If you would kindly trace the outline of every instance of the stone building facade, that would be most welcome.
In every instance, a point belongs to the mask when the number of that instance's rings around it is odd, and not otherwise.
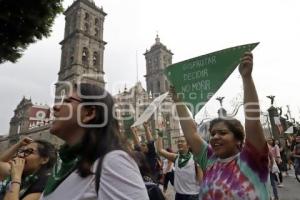
[[[119,120],[120,129],[126,136],[131,137],[130,129],[125,125],[127,120],[129,120],[129,116],[133,117],[132,123],[138,119],[143,113],[154,99],[142,86],[141,82],[137,82],[134,86],[129,89],[125,87],[123,91],[116,95],[114,97],[116,104],[116,113]],[[159,127],[159,123],[163,123],[165,131],[164,140],[164,148],[171,147],[176,148],[175,141],[179,134],[178,122],[170,115],[171,102],[169,97],[164,102],[160,109],[155,112],[149,120],[152,130]],[[145,141],[145,131],[142,125],[137,127],[141,141]]]
[[[158,96],[168,91],[169,84],[164,74],[164,69],[172,63],[172,57],[173,53],[164,45],[160,42],[160,39],[157,34],[155,40],[155,44],[151,46],[150,50],[146,50],[145,56],[146,62],[146,75],[145,75],[147,90],[145,90],[140,82],[136,83],[137,84],[128,90],[125,86],[125,90],[114,96],[117,106],[117,114],[120,120],[121,131],[126,132],[124,125],[125,120],[121,120],[123,116],[133,115],[134,121],[140,117],[140,116],[154,99]],[[150,125],[153,130],[158,127],[160,123],[163,123],[164,129],[164,148],[171,147],[175,150],[177,149],[176,140],[180,134],[180,130],[179,121],[172,114],[172,102],[171,97],[167,97],[159,109],[150,119],[151,123]],[[141,140],[144,140],[144,129],[140,125],[139,130]]]
[[[146,62],[146,71],[145,80],[146,78],[147,91],[152,94],[153,98],[158,96],[168,91],[169,89],[169,83],[165,75],[164,76],[164,71],[168,66],[172,64],[172,58],[173,54],[172,51],[167,48],[160,40],[158,34],[155,39],[155,43],[151,46],[150,50],[146,50],[144,54]],[[179,122],[175,114],[173,104],[170,96],[168,96],[163,103],[160,109],[159,115],[163,120],[165,128],[164,137],[164,148],[171,147],[175,150],[177,149],[176,140],[181,134]],[[155,125],[156,127],[158,122],[156,122]]]
[[[132,114],[135,119],[139,117],[145,110],[151,101],[149,96],[147,92],[142,86],[141,82],[137,82],[133,87],[128,90],[125,86],[124,91],[120,92],[116,95],[114,95],[114,98],[117,105],[119,111],[123,110],[124,112],[121,113],[120,111],[119,116]]]
[[[58,149],[61,144],[62,146],[63,142],[63,141],[57,137],[49,133],[49,124],[41,126],[37,126],[15,135],[10,135],[6,137],[2,138],[0,138],[0,153],[4,151],[5,149],[9,148],[12,144],[16,143],[19,139],[25,137],[29,137],[35,140],[35,139],[39,139],[48,141],[53,144]]]
[[[25,137],[30,137],[33,139],[41,139],[46,140],[58,147],[64,142],[53,135],[49,133],[50,111],[50,107],[46,105],[33,104],[31,100],[24,97],[23,98],[14,111],[14,115],[11,119],[10,123],[9,136],[0,138],[0,152],[6,149],[13,144],[17,142],[20,138]]]
[[[150,104],[151,100],[147,92],[142,86],[141,82],[137,82],[134,86],[127,90],[126,85],[123,91],[119,91],[118,95],[114,95],[114,99],[116,103],[116,113],[118,120],[119,118],[119,123],[121,132],[122,132],[130,138],[130,129],[129,127],[125,127],[126,122],[124,121],[132,119],[132,121],[127,123],[131,123],[137,119],[138,119],[148,106]],[[144,132],[143,128],[139,130],[140,133],[144,133]]]
[[[102,8],[97,7],[92,0],[77,0],[64,12],[65,18],[65,24],[64,39],[60,42],[62,51],[60,69],[58,75],[58,81],[56,84],[56,97],[60,97],[62,93],[66,93],[75,82],[89,82],[105,87],[104,77],[103,62],[104,50],[106,42],[103,39],[103,31],[104,21],[106,14]]]
[[[168,91],[169,85],[167,80],[163,73],[165,68],[170,65],[172,64],[172,57],[173,53],[164,45],[160,42],[160,38],[157,34],[155,41],[155,45],[154,43],[151,47],[150,50],[146,50],[144,54],[146,61],[146,73],[145,77],[146,79],[147,91],[152,93],[153,96],[157,96],[167,91]]]

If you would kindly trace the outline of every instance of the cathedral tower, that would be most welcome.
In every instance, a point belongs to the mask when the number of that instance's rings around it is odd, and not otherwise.
[[[105,84],[104,79],[103,62],[104,48],[106,43],[103,39],[103,25],[106,14],[103,9],[96,6],[93,0],[76,0],[64,13],[66,22],[65,23],[64,39],[60,42],[62,51],[60,69],[58,75],[58,82],[56,85],[56,95],[61,95],[63,88],[61,82],[66,82],[72,84],[78,81],[88,82],[100,85],[100,86],[104,87]]]
[[[161,43],[160,40],[159,36],[157,35],[155,40],[155,44],[151,47],[149,51],[147,49],[145,53],[144,53],[146,61],[146,73],[145,77],[146,79],[147,91],[150,92],[151,90],[152,95],[156,96],[157,95],[165,92],[169,90],[169,85],[167,80],[163,73],[165,68],[170,65],[172,64],[172,57],[173,53],[169,50],[168,50],[166,46]]]

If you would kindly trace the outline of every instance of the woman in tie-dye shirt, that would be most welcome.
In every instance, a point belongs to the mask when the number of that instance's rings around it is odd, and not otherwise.
[[[243,81],[244,91],[245,127],[245,131],[239,121],[235,119],[222,117],[212,120],[210,126],[210,144],[208,145],[197,132],[196,126],[192,119],[186,120],[189,115],[186,107],[181,104],[176,105],[177,111],[180,118],[185,119],[180,121],[184,134],[195,155],[195,159],[204,171],[204,177],[201,186],[199,199],[210,200],[226,199],[245,200],[265,200],[270,199],[267,190],[268,174],[268,149],[260,121],[260,114],[258,98],[252,77],[253,58],[251,53],[245,53],[240,65],[239,70]],[[174,102],[180,101],[173,88],[171,90],[173,97]]]

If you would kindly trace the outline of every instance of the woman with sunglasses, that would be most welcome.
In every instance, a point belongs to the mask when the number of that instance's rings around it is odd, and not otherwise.
[[[42,196],[41,200],[61,200],[65,199],[80,200],[111,199],[115,200],[120,199],[138,199],[145,200],[149,199],[146,188],[140,173],[138,166],[132,157],[125,139],[119,130],[119,126],[114,109],[114,101],[111,95],[104,89],[98,86],[87,83],[80,83],[68,91],[68,95],[61,102],[53,107],[54,113],[54,120],[50,128],[50,132],[65,141],[65,145],[59,150],[59,156]]]
[[[268,147],[265,139],[260,121],[260,114],[258,98],[254,83],[252,77],[253,58],[251,53],[246,53],[241,60],[239,71],[243,80],[244,92],[245,126],[245,130],[246,138],[244,135],[244,130],[240,122],[235,119],[218,118],[213,120],[210,124],[210,146],[205,142],[197,132],[197,128],[190,116],[185,106],[181,103],[176,105],[177,111],[180,118],[180,122],[185,136],[193,151],[195,158],[204,171],[204,176],[203,181],[200,187],[200,199],[206,200],[221,199],[250,200],[259,199],[269,199],[269,195],[267,191],[268,173]],[[180,101],[177,97],[173,87],[170,92],[173,94],[173,100],[176,102]]]
[[[54,146],[49,143],[45,141],[39,140],[33,141],[29,138],[25,137],[17,143],[10,148],[0,156],[0,173],[2,177],[6,177],[3,181],[0,190],[0,200],[15,200],[19,199],[26,200],[32,200],[39,199],[43,191],[52,167],[56,160],[56,152]]]

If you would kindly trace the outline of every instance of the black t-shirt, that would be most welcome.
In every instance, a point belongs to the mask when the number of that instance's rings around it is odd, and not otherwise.
[[[157,184],[153,183],[145,183],[145,184],[149,198],[151,200],[165,200],[165,198],[163,194]]]
[[[150,167],[152,174],[152,175],[156,182],[157,181],[159,173],[159,172],[156,168],[158,156],[156,152],[155,145],[154,146],[154,141],[149,141],[148,143],[147,141],[148,152],[146,153],[145,154],[146,159]],[[138,145],[137,145],[133,148],[137,151],[141,151],[141,147]]]
[[[21,199],[25,197],[29,194],[34,193],[42,193],[46,185],[48,178],[50,174],[51,173],[42,173],[44,174],[40,174],[38,180],[30,186],[26,192],[22,195]]]
[[[147,143],[148,150],[149,151],[145,154],[148,162],[152,171],[155,172],[156,172],[156,165],[157,157],[158,157],[155,150],[154,141],[151,141]]]

